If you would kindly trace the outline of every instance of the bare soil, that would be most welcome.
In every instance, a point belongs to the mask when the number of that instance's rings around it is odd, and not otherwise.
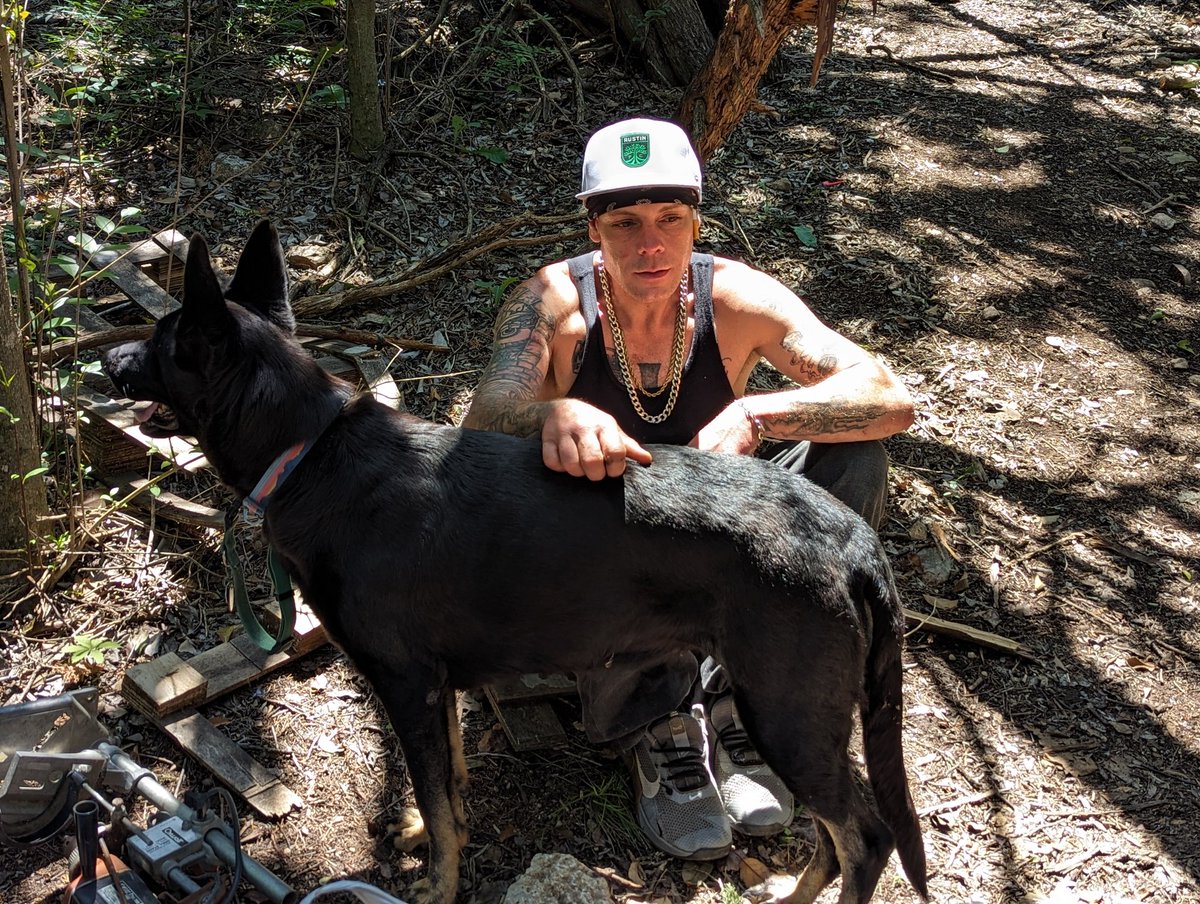
[[[917,398],[917,425],[888,443],[894,466],[891,514],[882,531],[908,606],[1019,641],[1019,656],[913,629],[906,654],[907,760],[925,835],[936,902],[1102,902],[1198,900],[1200,864],[1195,815],[1200,796],[1200,329],[1197,325],[1200,23],[1194,6],[1180,2],[889,0],[875,14],[859,3],[843,9],[832,53],[815,88],[808,84],[813,35],[795,35],[759,92],[762,103],[707,165],[704,248],[758,264],[802,292],[825,320],[891,362]],[[217,17],[193,26],[192,43],[211,116],[186,119],[181,150],[173,117],[129,105],[103,181],[43,167],[29,177],[46,197],[67,189],[87,209],[106,213],[135,202],[155,230],[172,223],[180,161],[182,230],[202,229],[229,264],[259,216],[275,218],[289,244],[322,243],[337,255],[332,277],[295,270],[302,294],[391,276],[485,226],[523,212],[570,213],[581,145],[591,128],[628,113],[670,115],[678,94],[649,85],[602,41],[574,48],[581,84],[555,49],[519,66],[514,44],[474,41],[470,17],[451,18],[418,45],[435,5],[380,3],[397,58],[387,95],[392,153],[375,180],[347,157],[344,115],[281,96],[268,33],[246,46],[232,41]],[[98,542],[46,596],[0,623],[0,703],[96,684],[102,689],[108,728],[170,788],[206,788],[213,779],[120,699],[123,669],[172,650],[186,656],[217,644],[235,620],[225,607],[216,537],[128,510],[97,526]],[[402,895],[424,864],[391,848],[383,827],[411,803],[402,756],[374,698],[339,653],[328,648],[211,706],[204,713],[304,799],[304,808],[275,824],[241,813],[244,849],[303,891],[339,876],[356,876]],[[618,901],[713,902],[746,885],[745,856],[794,873],[810,853],[808,826],[771,840],[738,839],[738,854],[706,871],[660,856],[630,828],[623,767],[580,735],[572,701],[559,703],[571,745],[522,755],[509,750],[489,708],[469,701],[463,722],[472,776],[462,901],[495,903],[536,852],[567,852],[609,877]],[[417,290],[331,315],[327,322],[450,345],[449,353],[399,354],[390,366],[413,413],[449,423],[461,418],[489,346],[492,312],[504,280],[583,247],[579,231],[492,252]],[[0,862],[0,901],[56,901],[66,875],[60,849],[53,845]],[[63,647],[82,632],[121,644],[98,670],[67,666]],[[212,171],[227,153],[262,164],[220,187]],[[884,874],[877,901],[915,901],[897,866]],[[209,479],[175,485],[203,502],[224,500]],[[550,20],[569,45],[581,39],[565,16]],[[553,49],[538,25],[510,32]],[[820,675],[809,675],[796,692],[820,694]],[[479,152],[492,146],[509,152],[502,164]]]

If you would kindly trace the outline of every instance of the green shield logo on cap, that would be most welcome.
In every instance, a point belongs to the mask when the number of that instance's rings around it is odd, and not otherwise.
[[[621,161],[626,167],[634,168],[642,166],[648,162],[650,151],[649,143],[650,139],[647,133],[632,133],[621,136]]]

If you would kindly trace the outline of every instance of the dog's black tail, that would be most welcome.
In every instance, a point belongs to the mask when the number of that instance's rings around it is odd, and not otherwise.
[[[862,712],[864,749],[870,783],[882,818],[894,835],[899,858],[912,885],[924,899],[928,900],[925,853],[918,819],[908,785],[903,756],[902,736],[903,714],[901,652],[904,627],[903,611],[886,562],[881,553],[880,568],[872,575],[864,575],[863,591],[870,614],[871,634],[866,677],[866,702]]]

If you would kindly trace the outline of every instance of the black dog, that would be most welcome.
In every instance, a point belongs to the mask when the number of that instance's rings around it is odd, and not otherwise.
[[[762,460],[653,446],[654,463],[597,484],[553,472],[542,465],[539,443],[488,432],[455,429],[400,415],[327,375],[294,341],[284,262],[275,230],[265,221],[253,233],[225,292],[214,273],[204,239],[190,240],[182,310],[161,319],[151,340],[115,347],[104,356],[105,371],[129,398],[156,402],[142,428],[151,435],[193,434],[226,484],[246,496],[286,450],[303,443],[307,453],[267,501],[264,531],[323,624],[382,699],[402,746],[430,841],[430,871],[424,900],[453,901],[466,829],[460,796],[466,780],[453,693],[513,673],[570,672],[599,666],[615,655],[632,657],[688,648],[714,653],[729,671],[740,715],[755,746],[815,819],[816,849],[790,901],[809,902],[840,873],[842,904],[868,902],[895,843],[911,884],[926,897],[925,853],[903,763],[901,674],[902,614],[884,551],[869,526],[823,490]],[[853,778],[847,752],[855,707],[861,712],[866,759],[878,817]]]

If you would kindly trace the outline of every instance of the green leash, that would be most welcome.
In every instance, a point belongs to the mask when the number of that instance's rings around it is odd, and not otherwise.
[[[230,579],[226,597],[232,604],[239,617],[248,637],[260,648],[268,653],[277,653],[292,641],[295,619],[295,607],[294,592],[290,576],[272,546],[268,546],[267,564],[274,590],[274,595],[280,609],[280,622],[277,634],[273,636],[260,623],[250,603],[246,587],[243,568],[237,550],[235,525],[236,515],[242,510],[240,505],[228,509],[225,516],[225,531],[223,543],[223,552]]]

